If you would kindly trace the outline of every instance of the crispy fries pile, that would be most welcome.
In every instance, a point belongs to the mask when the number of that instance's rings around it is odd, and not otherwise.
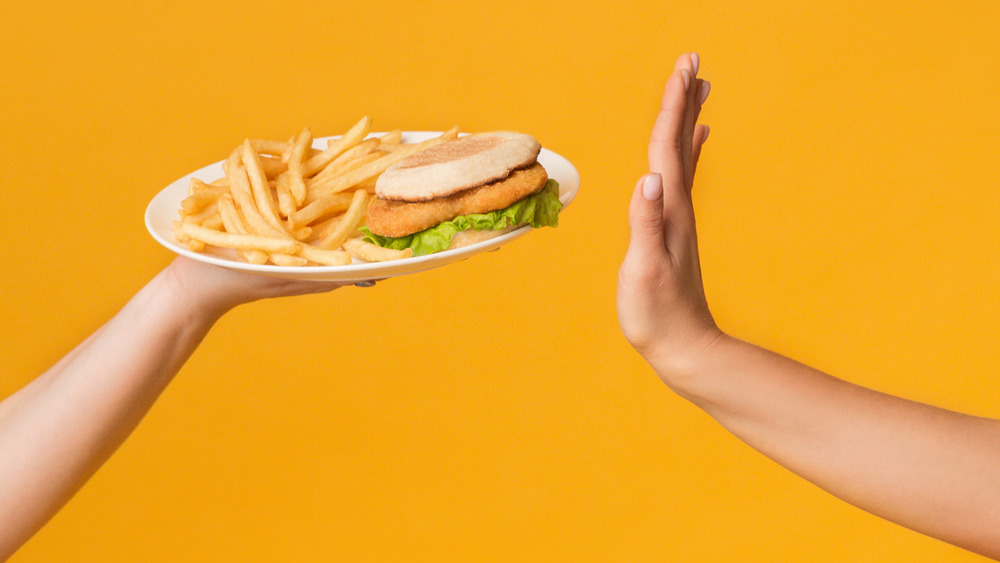
[[[363,223],[368,202],[374,193],[375,181],[386,168],[409,155],[458,136],[458,128],[454,127],[440,136],[418,143],[402,143],[402,131],[396,130],[368,139],[372,120],[365,116],[341,137],[330,139],[325,150],[312,149],[313,137],[308,128],[287,141],[247,140],[233,151],[223,166],[225,176],[209,183],[196,179],[191,180],[188,196],[182,201],[179,220],[174,222],[174,237],[194,251],[202,252],[209,246],[234,249],[249,263],[285,266],[344,265],[352,263],[352,257],[371,262],[409,257],[413,252],[387,249],[361,241],[357,229]]]

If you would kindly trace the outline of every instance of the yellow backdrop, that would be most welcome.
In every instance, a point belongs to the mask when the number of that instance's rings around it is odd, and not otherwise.
[[[624,214],[634,180],[645,171],[645,143],[663,83],[678,53],[697,49],[714,88],[703,115],[712,128],[695,190],[709,303],[724,329],[866,386],[973,413],[998,417],[1000,286],[1000,65],[996,1],[921,2],[725,0],[620,5],[573,2],[151,2],[102,0],[82,9],[65,2],[18,2],[4,8],[0,74],[0,139],[7,168],[2,210],[3,397],[27,383],[108,318],[172,257],[145,233],[141,215],[150,197],[179,176],[223,157],[246,137],[286,138],[308,124],[317,135],[337,134],[367,113],[379,129],[523,129],[576,164],[584,182],[560,227],[532,233],[507,247],[442,269],[330,294],[245,305],[223,319],[128,442],[62,512],[15,556],[14,561],[907,561],[976,561],[978,557],[877,519],[827,495],[749,449],[662,385],[619,335],[613,301],[616,271],[629,236]]]

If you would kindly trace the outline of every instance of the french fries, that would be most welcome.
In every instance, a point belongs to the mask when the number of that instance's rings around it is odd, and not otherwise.
[[[457,138],[458,128],[454,127],[440,136],[418,143],[413,144],[402,150],[392,152],[336,178],[330,180],[318,185],[310,186],[308,202],[343,191],[367,179],[380,174],[393,164],[412,154],[441,143],[447,140]]]
[[[359,238],[353,238],[345,241],[343,245],[344,249],[351,255],[357,258],[370,262],[396,260],[404,258],[408,258],[412,256],[412,248],[407,248],[404,250],[397,250],[381,247],[364,241]]]
[[[350,204],[347,210],[340,219],[337,226],[316,243],[316,246],[323,249],[339,248],[347,239],[360,225],[360,223],[364,216],[365,209],[368,199],[368,195],[365,190],[360,189],[355,191]]]
[[[363,222],[378,176],[391,165],[416,152],[458,136],[457,126],[437,137],[417,143],[403,142],[401,129],[370,137],[372,119],[364,116],[342,136],[329,141],[324,150],[312,149],[313,135],[307,127],[287,140],[248,139],[235,148],[223,164],[224,176],[212,180],[192,179],[174,225],[174,237],[192,250],[201,252],[210,247],[234,249],[248,263],[298,267],[351,264],[353,258],[368,261],[395,260],[412,256],[412,252],[386,249],[360,240],[358,230]]]
[[[191,223],[181,222],[179,226],[181,234],[189,238],[200,241],[214,246],[248,250],[259,250],[280,253],[298,253],[301,249],[300,243],[291,239],[287,239],[258,235],[231,233],[212,229]]]

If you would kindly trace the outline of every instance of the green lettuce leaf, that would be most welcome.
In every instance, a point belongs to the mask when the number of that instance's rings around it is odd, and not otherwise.
[[[360,228],[364,240],[386,248],[401,250],[412,247],[414,257],[445,250],[450,246],[452,237],[459,232],[469,229],[480,230],[501,230],[511,225],[528,224],[535,228],[546,226],[558,227],[558,214],[562,207],[559,197],[558,183],[550,178],[543,189],[503,209],[481,214],[462,215],[420,232],[399,238],[385,237],[372,233],[366,225]]]

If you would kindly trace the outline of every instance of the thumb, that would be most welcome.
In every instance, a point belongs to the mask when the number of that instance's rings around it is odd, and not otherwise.
[[[649,173],[640,178],[635,187],[630,204],[629,213],[629,220],[631,236],[628,250],[638,252],[643,257],[649,257],[667,253],[663,215],[664,211],[662,177],[657,173]]]

